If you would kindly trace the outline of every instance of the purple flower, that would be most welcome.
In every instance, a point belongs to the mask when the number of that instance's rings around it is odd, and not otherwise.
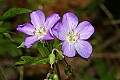
[[[42,41],[46,40],[50,40],[54,39],[51,29],[60,18],[58,14],[55,13],[51,15],[45,20],[45,16],[43,12],[39,10],[38,10],[36,11],[35,11],[30,14],[31,22],[33,24],[27,23],[26,23],[22,25],[18,25],[18,26],[17,30],[26,34],[29,35],[24,41],[24,45],[28,48],[30,48],[33,44],[39,40],[43,40]]]
[[[63,41],[62,44],[62,48],[63,54],[69,57],[71,57],[75,56],[76,52],[77,51],[79,55],[83,57],[84,58],[88,58],[92,52],[92,48],[91,44],[87,41],[86,40],[94,33],[94,29],[92,25],[87,21],[84,21],[78,24],[78,19],[74,14],[69,12],[69,13],[64,14],[63,16],[62,23],[60,22],[58,22],[54,28],[52,30],[54,35],[59,39]]]

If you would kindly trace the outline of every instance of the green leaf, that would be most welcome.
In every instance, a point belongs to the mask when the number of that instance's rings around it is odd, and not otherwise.
[[[28,56],[22,56],[21,59],[23,61],[16,62],[15,65],[18,66],[29,65],[32,64],[30,65],[41,64],[45,64],[49,62],[49,59],[47,58],[41,58]]]
[[[0,21],[2,21],[2,16],[0,16]]]
[[[49,50],[52,51],[54,42],[55,41],[51,40],[49,41],[45,41],[47,47],[49,47]]]
[[[0,27],[1,25],[3,22],[4,21],[0,21]]]
[[[9,33],[3,33],[5,37],[11,40],[12,41],[14,41],[11,37]]]
[[[31,10],[24,8],[12,8],[10,9],[6,12],[4,13],[2,17],[0,17],[0,20],[6,20],[4,19],[15,17],[15,16],[20,14],[27,13],[31,12]]]
[[[53,47],[60,51],[62,47],[62,44],[60,40],[56,39],[55,41],[54,39],[54,43]]]
[[[37,48],[40,53],[43,57],[48,57],[50,53],[48,50],[48,48],[43,45],[44,44],[40,42],[37,44]]]
[[[0,56],[7,56],[14,57],[21,56],[22,55],[22,51],[21,50],[16,48],[17,46],[17,45],[13,43],[13,42],[8,39],[5,39],[1,34],[0,39]]]
[[[0,28],[0,33],[4,33],[8,31],[4,28]]]
[[[73,74],[73,68],[69,65],[68,65],[64,68],[64,72],[66,75],[66,80],[68,78],[68,74],[71,73]]]

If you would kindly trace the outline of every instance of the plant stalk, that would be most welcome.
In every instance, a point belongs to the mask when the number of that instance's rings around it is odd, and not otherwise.
[[[60,72],[57,60],[55,64],[57,72],[59,79],[60,80],[61,80]]]

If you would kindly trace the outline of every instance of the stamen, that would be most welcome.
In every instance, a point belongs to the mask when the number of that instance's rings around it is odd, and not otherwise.
[[[45,36],[46,34],[46,30],[44,26],[41,26],[39,29],[35,30],[35,32],[34,33],[37,38],[41,38]]]
[[[78,34],[74,34],[74,30],[71,29],[66,38],[67,42],[71,43],[69,44],[73,44],[79,39],[80,35],[81,34],[76,33]]]

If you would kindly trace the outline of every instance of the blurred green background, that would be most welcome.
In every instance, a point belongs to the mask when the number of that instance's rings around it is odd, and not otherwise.
[[[78,17],[80,22],[84,20],[91,22],[95,29],[95,33],[93,35],[89,40],[90,42],[93,46],[93,52],[91,56],[88,61],[81,59],[83,58],[77,57],[71,58],[67,58],[68,63],[73,67],[75,75],[75,80],[120,80],[120,26],[120,0],[0,0],[0,17],[8,10],[13,7],[18,8],[24,8],[32,10],[32,11],[40,9],[41,10],[48,16],[54,12],[60,14],[61,18],[66,12],[71,12],[75,13]],[[17,25],[22,24],[26,22],[30,22],[29,13],[25,13],[25,14],[16,15],[15,17],[11,17],[6,19],[2,21],[0,21],[0,80],[5,76],[8,80],[20,80],[20,75],[21,77],[23,73],[24,74],[23,76],[24,80],[43,80],[46,76],[49,70],[49,65],[39,65],[20,67],[15,67],[14,64],[17,61],[19,61],[21,56],[25,55],[36,56],[40,56],[38,51],[36,50],[34,46],[29,49],[21,48],[17,48],[23,41],[25,39],[26,35],[16,31]],[[60,62],[60,68],[62,79],[63,80],[65,80],[65,75],[63,71],[63,69],[65,65],[63,62]],[[71,80],[73,79],[68,79]]]

